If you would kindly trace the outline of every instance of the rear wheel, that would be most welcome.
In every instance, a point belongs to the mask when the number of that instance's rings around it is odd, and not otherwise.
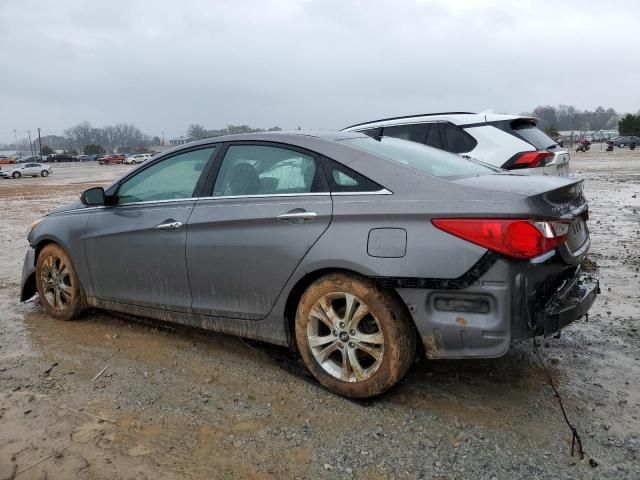
[[[49,174],[48,170],[42,170],[41,172],[41,176],[43,177],[47,177]]]
[[[321,278],[310,285],[302,297],[298,306],[296,318],[296,339],[298,348],[305,364],[318,381],[333,391],[346,396],[360,398],[372,397],[389,389],[403,377],[413,361],[416,347],[415,329],[403,306],[392,296],[369,279],[349,274],[331,274]]]
[[[78,318],[82,312],[84,305],[79,279],[70,258],[62,248],[55,244],[49,244],[43,248],[38,257],[36,264],[36,285],[41,301],[49,315],[60,320],[72,320]]]
[[[12,175],[12,176],[14,179],[18,179],[22,176],[20,172],[14,172]]]

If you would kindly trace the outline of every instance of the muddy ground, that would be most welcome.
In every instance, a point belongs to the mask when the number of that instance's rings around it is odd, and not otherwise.
[[[399,386],[377,400],[354,402],[321,389],[287,350],[228,336],[94,312],[81,321],[64,323],[46,318],[38,302],[18,303],[19,281],[28,225],[45,211],[74,199],[86,186],[105,183],[130,167],[81,164],[57,165],[49,178],[0,181],[0,479],[335,478],[533,479],[538,478],[640,478],[640,300],[640,153],[621,149],[609,154],[595,150],[573,158],[572,172],[584,177],[591,206],[592,256],[601,267],[602,293],[588,318],[566,328],[560,340],[546,339],[539,349],[564,399],[568,414],[581,435],[586,452],[600,464],[596,469],[570,454],[571,436],[530,342],[516,346],[504,357],[497,360],[418,362]],[[96,381],[91,380],[107,365],[108,369]]]

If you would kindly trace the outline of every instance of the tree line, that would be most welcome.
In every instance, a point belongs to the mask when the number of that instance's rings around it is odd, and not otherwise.
[[[187,136],[189,139],[196,140],[232,134],[252,133],[263,132],[281,131],[281,127],[273,127],[266,129],[252,128],[247,125],[229,125],[223,129],[213,130],[207,130],[203,125],[197,124],[191,124],[187,131]]]
[[[618,113],[612,108],[605,108],[601,106],[592,111],[588,110],[580,110],[571,105],[561,105],[556,107],[549,105],[541,105],[537,107],[531,112],[525,112],[524,115],[532,116],[539,119],[538,127],[545,130],[568,131],[593,131],[617,129],[619,120]]]
[[[99,154],[110,152],[133,152],[146,151],[151,145],[162,145],[165,139],[145,134],[132,123],[120,123],[99,128],[92,126],[90,122],[84,121],[64,131],[64,135],[46,135],[41,137],[42,153],[47,154],[60,150],[70,153]],[[542,105],[522,114],[539,118],[538,126],[553,136],[557,136],[557,131],[592,131],[618,129],[621,134],[633,134],[640,135],[640,111],[636,114],[626,114],[622,117],[612,108],[597,107],[594,111],[580,110],[571,105],[560,105],[556,106]],[[279,126],[264,129],[251,127],[247,125],[230,125],[220,129],[208,129],[199,124],[190,124],[185,135],[189,141],[232,134],[281,131]],[[32,143],[27,139],[18,140],[17,150],[24,151],[37,150],[37,139],[32,138]],[[16,149],[14,144],[4,145],[5,149]]]
[[[150,147],[164,144],[165,140],[157,136],[146,135],[132,123],[119,123],[114,125],[99,128],[94,126],[88,121],[83,121],[72,127],[64,130],[64,135],[45,135],[41,137],[42,154],[47,155],[61,150],[66,153],[75,154],[82,153],[86,155],[99,154],[110,152],[144,152]],[[280,131],[281,127],[272,127],[267,129],[253,128],[247,125],[229,125],[223,129],[209,130],[198,124],[193,124],[188,127],[187,136],[189,141],[231,134],[248,133],[270,131]],[[13,144],[5,145],[6,149],[15,149],[24,152],[33,151],[37,152],[39,147],[36,139],[32,139],[32,144],[26,138],[18,141],[17,149]]]

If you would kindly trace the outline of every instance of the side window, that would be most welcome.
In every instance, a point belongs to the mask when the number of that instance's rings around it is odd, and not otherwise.
[[[359,132],[369,136],[372,137],[378,137],[382,136],[382,127],[375,127],[377,128],[373,128],[359,131]]]
[[[213,196],[223,196],[285,194],[308,193],[322,191],[322,180],[314,158],[296,151],[277,147],[261,145],[231,145],[227,150],[215,183]]]
[[[411,124],[409,125],[401,125],[386,127],[384,126],[383,135],[406,140],[422,143],[426,142],[428,132],[427,129],[427,124]]]
[[[446,144],[446,150],[455,153],[464,153],[469,152],[474,149],[478,142],[461,128],[450,123],[442,123],[439,127],[443,130],[443,134]]]
[[[339,163],[329,159],[324,158],[323,162],[331,191],[335,193],[344,192],[376,192],[384,188],[360,174]]]
[[[197,183],[203,170],[216,147],[211,147],[179,154],[161,161],[141,171],[121,184],[117,194],[117,204],[128,204],[146,201],[152,201],[187,198],[192,197]]]
[[[441,149],[443,148],[440,134],[440,123],[432,123],[429,131],[426,144],[429,146],[436,148]]]

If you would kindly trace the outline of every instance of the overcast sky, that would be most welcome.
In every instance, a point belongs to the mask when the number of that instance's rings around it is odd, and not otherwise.
[[[0,0],[0,143],[12,141],[14,128],[21,138],[28,129],[57,134],[84,119],[96,126],[132,121],[147,134],[170,137],[183,134],[192,122],[216,129],[228,124],[247,124],[258,127],[309,128],[340,128],[352,123],[393,115],[456,110],[509,112],[518,113],[542,104],[572,104],[582,109],[603,105],[624,112],[640,110],[640,1],[536,0],[423,0],[352,1],[340,0],[264,1],[159,0],[149,1],[117,0]]]

